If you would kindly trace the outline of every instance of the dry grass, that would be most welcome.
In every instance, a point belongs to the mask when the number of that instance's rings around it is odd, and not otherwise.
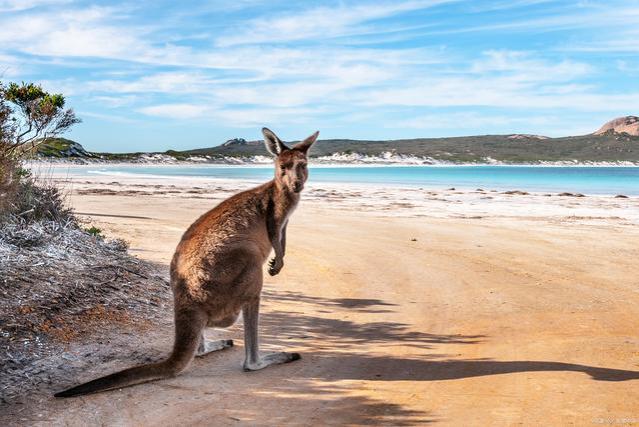
[[[170,292],[165,272],[153,264],[139,260],[127,253],[126,244],[119,240],[108,241],[83,231],[75,222],[37,221],[29,223],[5,223],[0,232],[0,349],[0,394],[7,396],[25,391],[25,385],[37,385],[37,375],[27,375],[32,364],[42,358],[60,351],[68,343],[77,341],[103,328],[133,324],[137,327],[147,321],[163,314],[170,299]]]
[[[18,163],[13,163],[5,159],[3,165],[0,157],[0,223],[12,223],[27,224],[35,221],[48,220],[61,223],[76,222],[71,208],[66,204],[66,196],[63,191],[49,180],[41,178],[34,178],[29,171],[23,168]]]
[[[15,193],[17,189],[17,183],[15,178],[16,172],[16,167],[15,162],[11,161],[8,157],[3,156],[0,151],[0,222],[10,210],[11,203],[15,196]]]
[[[2,210],[0,214],[0,370],[0,403],[7,397],[18,396],[51,376],[44,361],[61,352],[67,344],[79,342],[97,331],[116,327],[139,327],[149,320],[165,314],[165,310],[159,310],[170,301],[170,292],[165,272],[153,264],[139,260],[127,253],[127,243],[121,240],[105,240],[97,229],[84,230],[65,202],[64,193],[50,181],[31,177],[14,164],[8,163],[2,174]]]

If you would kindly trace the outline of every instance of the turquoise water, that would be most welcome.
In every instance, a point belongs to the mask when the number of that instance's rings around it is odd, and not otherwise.
[[[324,182],[378,184],[389,186],[414,186],[428,188],[447,188],[452,187],[470,189],[523,190],[545,192],[578,192],[586,194],[614,194],[639,195],[639,167],[547,167],[525,166],[429,166],[327,167],[310,165],[310,181],[317,183]],[[143,165],[135,166],[94,166],[86,167],[85,174],[122,174],[168,176],[206,177],[263,181],[273,177],[273,167],[200,165],[194,166],[176,166],[172,165],[152,166]]]

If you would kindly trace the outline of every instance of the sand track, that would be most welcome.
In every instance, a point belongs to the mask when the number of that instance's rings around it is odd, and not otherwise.
[[[606,218],[594,223],[560,216],[477,219],[423,216],[395,218],[373,212],[360,213],[345,205],[338,210],[319,202],[307,202],[294,215],[289,231],[286,264],[280,276],[266,279],[261,334],[263,349],[285,349],[302,352],[303,360],[250,374],[241,371],[243,355],[241,323],[227,331],[209,330],[208,337],[235,338],[237,347],[196,360],[188,371],[176,378],[76,399],[58,400],[41,397],[20,414],[32,424],[38,420],[59,425],[105,424],[110,425],[356,425],[367,424],[412,425],[431,423],[466,425],[578,425],[639,422],[639,275],[638,226],[623,219]],[[106,195],[84,194],[71,197],[78,211],[100,213],[92,219],[109,234],[127,238],[138,256],[167,263],[184,227],[213,204],[210,200],[189,197]],[[139,342],[139,352],[155,357],[169,350],[173,331],[160,324]],[[103,365],[78,366],[69,384],[130,365],[126,353]],[[137,338],[126,336],[129,345]]]

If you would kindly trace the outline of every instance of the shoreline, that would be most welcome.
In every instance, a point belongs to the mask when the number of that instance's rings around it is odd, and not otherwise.
[[[214,170],[219,168],[226,169],[250,169],[271,170],[273,165],[226,165],[222,166],[212,165],[168,165],[116,164],[103,167],[98,167],[93,170],[94,165],[63,165],[47,163],[32,163],[27,166],[38,176],[42,176],[45,180],[52,177],[59,179],[86,178],[113,178],[111,179],[166,181],[178,180],[183,182],[190,181],[201,181],[213,184],[240,184],[244,183],[257,184],[264,182],[264,177],[224,177],[201,175],[146,173],[137,173],[129,171],[113,171],[117,168],[177,168],[194,169],[201,168]],[[562,188],[554,188],[550,185],[538,184],[536,187],[521,183],[509,185],[506,181],[497,183],[476,182],[470,183],[453,183],[436,182],[426,183],[393,181],[379,182],[360,180],[353,176],[350,182],[312,178],[309,185],[345,188],[359,187],[372,190],[379,189],[417,190],[432,191],[455,190],[469,192],[480,190],[484,191],[509,192],[521,192],[536,196],[568,196],[572,195],[579,197],[586,196],[590,197],[635,198],[639,197],[639,193],[622,190],[614,191],[591,192],[568,187]],[[314,168],[323,169],[322,165],[310,165]],[[369,168],[373,166],[354,166],[354,168]],[[553,166],[542,166],[542,168],[550,168]]]
[[[614,195],[581,195],[577,193],[536,192],[513,188],[506,190],[487,188],[427,188],[423,186],[405,186],[369,183],[356,183],[318,182],[311,179],[307,185],[302,199],[304,204],[317,207],[344,210],[356,210],[367,215],[414,217],[487,219],[514,218],[574,223],[578,222],[617,225],[639,225],[639,196],[633,195],[621,198]],[[116,196],[164,198],[175,200],[203,199],[210,200],[212,206],[232,194],[258,185],[265,181],[258,179],[233,179],[206,177],[161,176],[112,174],[80,175],[53,173],[46,178],[67,189],[72,194],[103,196],[108,195]]]
[[[313,167],[320,168],[359,167],[454,167],[528,167],[551,168],[569,167],[573,168],[639,168],[639,162],[622,161],[618,162],[582,162],[564,161],[550,162],[541,161],[537,163],[516,163],[494,162],[478,163],[470,162],[466,163],[452,162],[422,163],[406,162],[333,162],[319,161],[315,158],[309,158],[310,163]],[[40,164],[69,167],[85,167],[89,166],[120,167],[148,166],[169,167],[173,166],[188,167],[231,167],[264,168],[272,167],[272,161],[260,162],[241,161],[237,163],[229,162],[205,162],[177,160],[173,161],[140,161],[136,162],[106,161],[96,161],[84,159],[79,160],[37,159],[30,159],[25,164]]]

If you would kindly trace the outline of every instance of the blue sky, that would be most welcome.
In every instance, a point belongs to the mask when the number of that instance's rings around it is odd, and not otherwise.
[[[217,145],[232,137],[259,139],[261,126],[269,126],[285,140],[301,139],[319,128],[322,138],[379,139],[483,134],[532,133],[554,136],[590,133],[607,120],[620,115],[639,114],[639,1],[584,1],[502,0],[472,1],[420,0],[372,1],[277,1],[246,0],[199,2],[181,1],[91,2],[67,0],[0,0],[0,75],[4,81],[37,81],[49,90],[64,93],[83,121],[68,136],[94,151],[141,151],[191,148]]]

